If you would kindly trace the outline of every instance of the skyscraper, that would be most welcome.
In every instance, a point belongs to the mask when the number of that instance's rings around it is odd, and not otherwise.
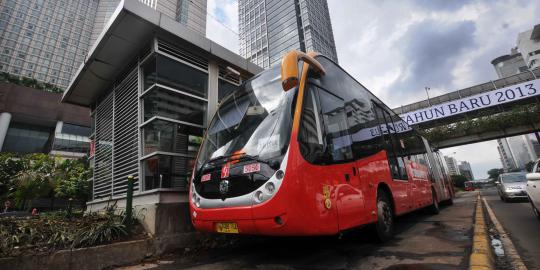
[[[207,0],[130,0],[133,1],[138,1],[185,25],[190,29],[204,36],[206,33]],[[117,7],[121,0],[99,0],[99,4],[93,30],[91,44],[93,44],[104,29],[106,24]]]
[[[519,33],[517,41],[517,46],[522,55],[523,58],[528,68],[532,69],[533,68],[540,67],[540,24],[538,24],[533,27],[534,28],[524,32]]]
[[[266,68],[280,61],[282,57],[288,50],[315,51],[325,55],[337,62],[337,56],[328,7],[326,0],[239,0],[239,23],[240,55],[260,66]]]
[[[461,161],[459,165],[458,164],[459,170],[461,175],[465,176],[467,179],[471,181],[474,180],[474,177],[470,163],[466,161]]]
[[[491,63],[496,71],[499,78],[503,78],[518,74],[527,70],[527,65],[524,60],[521,53],[518,51],[517,47],[511,49],[511,53],[507,55],[503,55],[492,60]]]
[[[457,161],[454,157],[444,156],[445,161],[447,165],[449,172],[450,175],[460,175],[460,172],[459,167]]]
[[[80,66],[93,43],[102,32],[110,17],[115,10],[120,0],[39,0],[32,1],[20,0],[5,0],[0,2],[0,72],[6,72],[16,76],[28,77],[64,88],[67,87],[74,72]],[[128,1],[138,1],[182,23],[192,30],[204,36],[206,27],[206,0],[124,0]]]
[[[35,1],[19,0],[5,0],[0,2],[0,72],[7,72],[13,75],[33,78],[39,81],[53,84],[65,88],[68,84],[74,71],[82,62],[88,50],[96,13],[98,6],[98,1],[79,0],[67,0],[51,1],[39,0]]]
[[[499,78],[503,78],[523,72],[533,68],[540,67],[540,24],[536,24],[532,29],[518,34],[517,43],[516,47],[511,49],[511,54],[498,57],[491,62]],[[538,134],[534,134],[523,135],[505,138],[497,139],[498,146],[497,147],[500,157],[501,162],[505,171],[509,171],[517,169],[525,169],[528,162],[535,161],[540,155],[540,146],[538,140]]]

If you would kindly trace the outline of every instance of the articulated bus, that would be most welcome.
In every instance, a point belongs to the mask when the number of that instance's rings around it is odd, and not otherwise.
[[[443,201],[451,202],[454,195],[453,188],[440,154],[432,150],[428,142],[381,101],[334,62],[322,55],[292,51],[283,58],[282,63],[262,72],[244,83],[240,89],[223,99],[205,134],[196,162],[190,186],[190,211],[193,225],[197,230],[210,232],[290,236],[329,235],[372,223],[379,239],[384,241],[392,236],[395,217],[427,206],[436,214],[439,210],[439,203]]]

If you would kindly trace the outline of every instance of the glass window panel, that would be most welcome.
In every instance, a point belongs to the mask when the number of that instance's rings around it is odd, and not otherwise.
[[[43,153],[47,151],[47,147],[50,135],[52,130],[49,128],[23,124],[15,123],[11,123],[6,136],[3,146],[2,150],[3,152],[28,153]]]
[[[239,89],[239,86],[233,84],[221,79],[219,79],[218,82],[218,101],[221,101],[223,98],[236,91]]]
[[[89,136],[91,132],[90,127],[88,127],[77,125],[65,123],[63,123],[61,132],[65,134],[79,135],[82,136]]]
[[[175,125],[174,123],[158,120],[145,125],[143,130],[144,136],[144,155],[159,151],[173,152],[172,149],[173,149],[174,131]]]
[[[172,119],[200,125],[204,124],[206,108],[206,101],[191,97],[172,91],[156,87],[144,96],[144,117],[145,121],[154,116],[160,116]]]
[[[143,131],[144,142],[143,143],[144,155],[150,154],[158,151],[183,154],[195,157],[201,142],[202,128],[198,128],[160,120],[155,120],[144,126]]]
[[[145,190],[149,190],[159,188],[179,188],[187,191],[187,185],[194,163],[194,158],[177,157],[162,155],[158,155],[149,158],[143,161],[144,183]]]
[[[157,70],[157,82],[159,83],[185,92],[203,97],[206,97],[207,93],[208,75],[201,71],[171,59],[164,56],[158,55],[156,64]]]

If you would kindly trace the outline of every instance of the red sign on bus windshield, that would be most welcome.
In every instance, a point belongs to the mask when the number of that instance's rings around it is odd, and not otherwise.
[[[201,177],[201,182],[203,182],[211,180],[211,174],[206,174]]]
[[[221,170],[221,176],[222,180],[224,178],[228,178],[229,176],[230,165],[231,164],[227,163],[224,165],[223,166]]]

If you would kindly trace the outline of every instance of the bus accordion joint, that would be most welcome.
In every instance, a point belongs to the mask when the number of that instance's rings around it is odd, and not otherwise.
[[[297,50],[294,50],[289,52],[283,57],[281,65],[281,77],[283,90],[287,91],[299,85],[299,74],[298,63],[301,59],[306,63],[313,68],[314,71],[321,75],[325,75],[325,70],[321,64],[314,58],[317,54],[314,52],[305,53]]]

